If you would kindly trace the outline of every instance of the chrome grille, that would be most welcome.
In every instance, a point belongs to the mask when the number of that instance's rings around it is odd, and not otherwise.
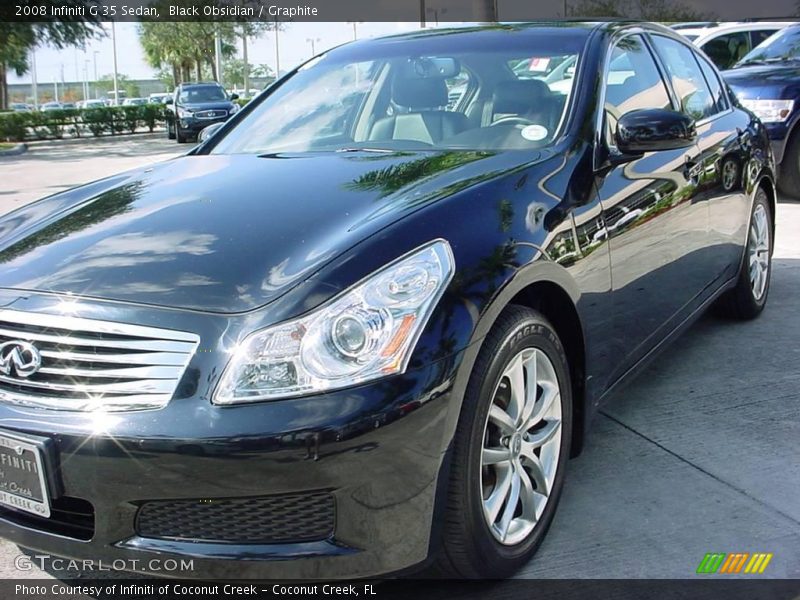
[[[227,115],[227,111],[223,110],[207,110],[203,111],[199,111],[193,114],[195,117],[203,119],[216,118],[223,117]]]
[[[99,410],[114,411],[162,408],[171,398],[199,342],[198,335],[177,331],[68,316],[59,316],[0,309],[0,344],[23,341],[34,345],[41,357],[41,366],[31,376],[23,377],[13,371],[7,374],[0,373],[0,401],[23,405],[61,410],[84,411]]]

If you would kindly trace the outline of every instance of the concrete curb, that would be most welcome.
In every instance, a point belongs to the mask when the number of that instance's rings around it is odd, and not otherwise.
[[[12,156],[24,154],[28,149],[27,144],[21,143],[16,145],[9,149],[5,150],[0,149],[0,156]]]

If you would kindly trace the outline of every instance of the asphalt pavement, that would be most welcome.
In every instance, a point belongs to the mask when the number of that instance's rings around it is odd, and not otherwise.
[[[518,575],[523,578],[692,578],[706,552],[769,552],[775,555],[762,577],[800,579],[800,315],[800,202],[780,201],[777,212],[777,236],[769,304],[760,319],[745,323],[729,322],[708,314],[656,359],[638,379],[616,395],[596,419],[582,456],[570,462],[562,502],[549,534],[534,559]],[[0,214],[56,191],[151,162],[168,159],[188,150],[160,134],[101,140],[35,143],[26,155],[0,158]],[[52,576],[36,568],[22,572],[14,566],[19,549],[0,539],[0,579]],[[81,575],[76,572],[59,572],[59,577]]]

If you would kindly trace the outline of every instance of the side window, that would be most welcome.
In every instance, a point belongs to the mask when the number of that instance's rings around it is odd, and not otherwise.
[[[613,134],[616,129],[616,123],[620,116],[633,110],[653,108],[672,108],[671,101],[666,87],[654,59],[640,35],[627,36],[619,41],[612,51],[607,69],[604,105],[604,115],[606,139],[609,145],[613,145]]]
[[[682,111],[697,120],[706,118],[718,112],[715,100],[696,59],[694,51],[682,43],[672,39],[657,35],[653,37],[655,47],[662,58],[680,102]]]
[[[715,104],[716,112],[725,111],[728,107],[728,103],[721,84],[717,74],[713,68],[707,60],[701,56],[697,55],[696,58],[699,64],[707,82],[713,99]]]
[[[763,30],[755,30],[750,32],[751,40],[751,47],[754,48],[759,45],[765,40],[772,35],[778,30],[774,29],[765,29]]]
[[[737,32],[719,36],[702,45],[702,49],[720,69],[726,69],[731,67],[748,53],[750,49],[750,40],[747,32]]]

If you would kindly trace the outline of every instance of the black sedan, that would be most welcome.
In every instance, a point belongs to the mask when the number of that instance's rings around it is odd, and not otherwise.
[[[0,535],[37,551],[156,571],[150,560],[192,558],[184,577],[323,578],[369,576],[430,565],[455,577],[505,577],[527,561],[542,541],[558,504],[569,457],[579,453],[594,415],[609,395],[711,305],[733,318],[752,319],[764,309],[769,289],[775,203],[774,163],[765,129],[753,115],[737,107],[713,66],[685,40],[665,27],[645,24],[572,23],[437,30],[347,44],[309,62],[276,83],[182,158],[91,183],[19,209],[0,219]]]

